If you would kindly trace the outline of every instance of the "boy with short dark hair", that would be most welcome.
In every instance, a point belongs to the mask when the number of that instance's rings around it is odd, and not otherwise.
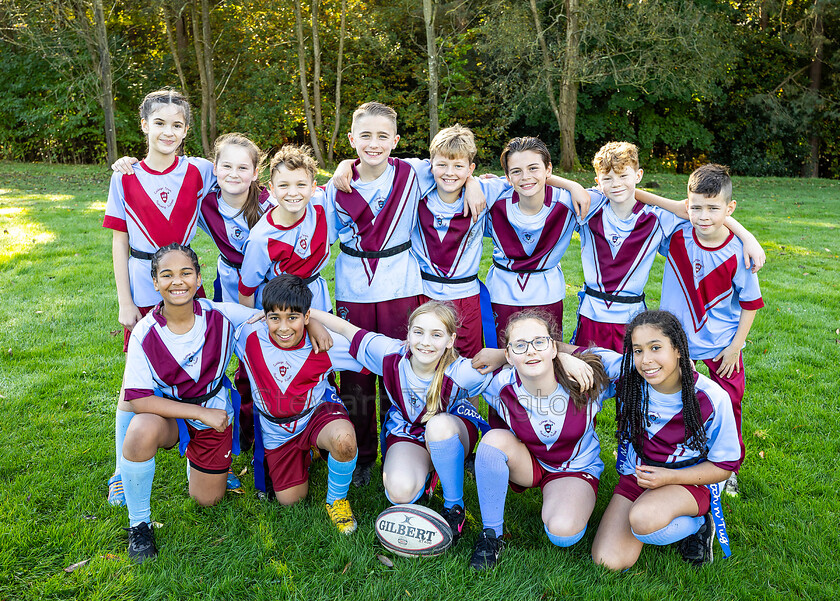
[[[757,277],[742,261],[743,243],[724,224],[737,205],[732,198],[732,184],[727,167],[709,163],[691,173],[688,184],[688,197],[683,207],[687,212],[691,224],[684,224],[662,246],[667,259],[663,277],[660,309],[672,312],[679,318],[687,334],[691,359],[704,362],[709,369],[711,379],[727,391],[732,401],[743,462],[745,451],[741,430],[741,407],[746,383],[742,350],[758,309],[764,306]],[[660,204],[675,202],[647,193],[637,193],[637,197]],[[732,495],[737,494],[737,481],[733,476],[727,482],[725,491]]]
[[[246,368],[254,395],[255,441],[255,483],[262,490],[261,474],[264,455],[267,474],[262,475],[266,483],[270,480],[279,504],[291,505],[305,497],[308,491],[308,469],[311,461],[310,450],[314,446],[328,453],[327,463],[329,468],[326,508],[330,518],[342,533],[349,534],[356,529],[356,521],[346,498],[357,457],[356,438],[346,410],[326,377],[335,370],[362,370],[363,366],[350,355],[348,342],[342,336],[332,336],[335,343],[327,352],[316,353],[306,331],[313,293],[299,276],[282,274],[269,281],[263,292],[264,323],[245,324],[236,333],[236,351]]]

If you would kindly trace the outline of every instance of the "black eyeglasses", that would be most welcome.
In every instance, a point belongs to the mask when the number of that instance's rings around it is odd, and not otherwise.
[[[526,353],[529,345],[533,346],[534,350],[538,352],[547,350],[553,341],[550,336],[541,336],[539,337],[535,337],[533,340],[527,341],[520,340],[511,342],[507,345],[514,354],[522,354]]]

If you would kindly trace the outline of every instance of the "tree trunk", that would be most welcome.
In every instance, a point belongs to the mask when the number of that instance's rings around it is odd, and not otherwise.
[[[217,135],[216,110],[215,76],[214,74],[212,37],[209,10],[209,0],[202,0],[201,4],[202,6],[201,14],[203,29],[202,33],[204,49],[204,60],[207,85],[207,94],[208,98],[207,107],[207,116],[209,132],[211,143],[215,142]]]
[[[438,54],[436,44],[435,24],[436,14],[436,0],[423,0],[423,8],[429,73],[428,77],[429,99],[429,117],[430,141],[439,132],[439,85]]]
[[[167,2],[161,4],[162,16],[165,26],[168,47],[172,56],[181,86],[181,92],[188,96],[188,91],[179,47],[176,43],[176,32],[173,32],[173,23],[180,23],[180,15],[175,15],[173,9]],[[175,28],[177,31],[177,24]]]
[[[340,127],[341,89],[343,70],[343,54],[345,38],[346,10],[346,6],[347,0],[342,0],[339,44],[336,71],[335,98],[335,114],[333,130],[328,150],[328,160],[330,164],[334,164],[335,156],[335,148],[337,141]]]
[[[820,5],[820,0],[815,0],[815,10],[813,34],[813,53],[809,71],[810,82],[809,90],[815,102],[819,104],[821,85],[822,68],[824,56],[824,28]],[[808,161],[803,165],[802,176],[814,178],[819,177],[820,139],[818,128],[818,122],[820,118],[818,106],[814,110],[813,119],[809,141],[810,152]]]
[[[556,120],[559,130],[563,132],[563,119],[554,92],[552,80],[552,59],[549,53],[545,39],[544,33],[536,4],[536,0],[530,0],[530,6],[532,15],[537,33],[538,42],[540,47],[543,65],[543,69],[546,87],[546,91],[552,112]]]
[[[580,168],[580,165],[575,146],[575,126],[577,105],[578,82],[576,73],[579,56],[580,33],[578,29],[579,0],[566,0],[566,47],[561,84],[560,101],[560,109],[562,118],[561,129],[562,145],[561,149],[560,166],[563,171],[569,171]]]
[[[313,45],[313,93],[314,117],[316,128],[320,133],[323,127],[320,84],[321,76],[321,53],[319,33],[319,8],[320,0],[311,0],[311,25]]]
[[[102,0],[93,0],[95,33],[94,37],[99,57],[99,69],[102,89],[101,100],[105,121],[106,145],[109,165],[117,160],[118,155],[115,120],[115,106],[113,90],[112,70],[107,31]]]
[[[307,80],[306,75],[306,66],[305,55],[306,49],[303,34],[301,10],[301,4],[300,0],[294,0],[295,3],[294,8],[298,46],[300,86],[304,104],[304,109],[307,126],[309,130],[311,143],[318,164],[323,168],[326,166],[323,156],[321,152],[316,129],[313,118],[312,109],[309,97]]]
[[[196,0],[192,0],[191,5],[191,16],[193,35],[193,39],[200,79],[201,93],[200,129],[201,133],[202,146],[205,156],[211,156],[211,149],[208,137],[207,124],[207,119],[209,100],[209,90],[203,53],[203,45],[201,37],[201,29],[199,25],[200,17],[200,12],[196,7]]]

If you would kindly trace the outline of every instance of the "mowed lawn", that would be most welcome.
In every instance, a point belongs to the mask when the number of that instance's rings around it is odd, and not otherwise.
[[[736,216],[764,244],[769,262],[759,274],[766,307],[759,312],[745,351],[748,378],[743,429],[748,453],[740,475],[741,497],[723,500],[734,555],[725,561],[717,546],[714,564],[697,570],[682,562],[674,549],[646,547],[638,563],[625,574],[611,574],[593,565],[589,556],[593,536],[616,481],[613,403],[608,402],[598,424],[606,470],[585,539],[570,549],[557,549],[545,538],[540,519],[541,493],[509,494],[506,513],[507,547],[494,571],[477,575],[466,565],[481,524],[474,480],[466,479],[468,522],[461,544],[438,559],[393,558],[393,567],[383,565],[373,529],[374,517],[387,506],[378,472],[367,489],[351,489],[350,498],[361,527],[350,538],[338,534],[325,515],[326,463],[312,464],[310,499],[293,509],[258,500],[247,475],[245,495],[229,494],[216,508],[200,508],[187,497],[185,463],[174,451],[159,453],[152,502],[160,553],[157,561],[137,567],[126,558],[126,510],[106,504],[106,482],[113,469],[113,415],[124,363],[111,260],[111,231],[101,228],[110,174],[106,167],[0,164],[0,534],[0,599],[358,599],[362,600],[489,599],[716,599],[773,598],[836,599],[840,594],[840,271],[840,181],[735,178]],[[582,279],[577,236],[562,263],[568,282],[565,330],[570,335]],[[643,184],[656,181],[659,194],[682,199],[687,176],[646,175]],[[201,232],[195,241],[208,287],[214,276],[216,251]],[[663,260],[658,259],[647,290],[649,307],[657,307]],[[242,455],[233,462],[237,472],[250,466]],[[581,182],[591,181],[591,174],[575,174]],[[439,493],[430,506],[441,509]]]

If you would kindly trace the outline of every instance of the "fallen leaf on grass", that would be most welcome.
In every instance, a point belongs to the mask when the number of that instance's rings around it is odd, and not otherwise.
[[[242,488],[236,488],[232,489],[228,489],[228,492],[239,495],[241,495],[245,494],[245,490]]]
[[[86,515],[85,514],[84,519],[88,521],[93,521],[97,519],[97,516],[95,515]]]
[[[759,451],[759,457],[763,459],[765,458],[765,455],[763,451]]]
[[[346,573],[352,564],[352,561],[347,563],[341,573],[344,574]]]
[[[405,588],[405,593],[410,597],[411,597],[411,593],[406,589]]]
[[[393,568],[394,566],[393,562],[387,557],[383,555],[379,554],[377,554],[377,559],[384,565],[389,568]]]
[[[764,439],[767,438],[767,432],[763,430],[757,430],[754,432],[754,436]]]
[[[217,546],[227,538],[227,536],[222,536],[211,543],[212,546]]]
[[[248,473],[248,468],[246,467],[242,469],[238,474],[239,477],[243,476]]]
[[[64,568],[65,573],[71,573],[87,564],[90,560],[91,559],[87,559],[80,562],[71,565]]]
[[[113,560],[120,559],[120,556],[113,554],[108,554],[100,556],[102,559],[109,560]]]
[[[152,524],[153,528],[158,529],[158,528],[162,528],[164,525],[165,524],[155,521],[153,521]]]
[[[835,334],[840,335],[840,328],[839,328],[835,330]]]
[[[115,336],[121,332],[120,330],[114,330],[109,332],[112,337]]]
[[[41,314],[44,312],[40,310],[37,311],[35,311],[35,314]]]

